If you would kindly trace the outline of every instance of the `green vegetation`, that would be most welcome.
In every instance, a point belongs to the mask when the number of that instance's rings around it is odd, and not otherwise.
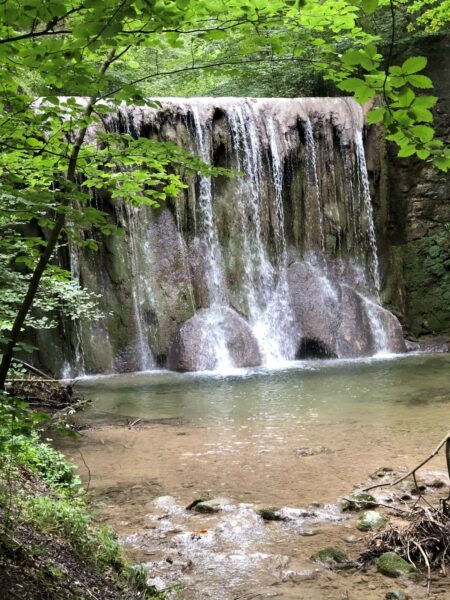
[[[438,233],[408,242],[403,249],[402,254],[405,276],[408,283],[407,292],[407,304],[406,308],[408,323],[412,335],[417,336],[440,332],[445,333],[450,331],[450,318],[448,308],[450,301],[450,260],[449,256],[450,240],[450,225],[446,225]]]
[[[123,597],[156,598],[154,590],[146,584],[147,570],[143,565],[137,568],[127,565],[115,535],[111,528],[97,528],[84,500],[85,494],[79,478],[61,453],[53,449],[45,442],[41,441],[35,430],[37,423],[46,419],[29,411],[26,405],[20,401],[8,399],[3,401],[0,430],[0,573],[7,569],[5,558],[12,555],[23,571],[23,578],[33,580],[33,567],[37,565],[38,571],[42,573],[43,566],[39,558],[41,551],[32,543],[36,535],[41,534],[53,545],[59,545],[62,552],[61,560],[56,557],[45,561],[45,569],[50,574],[51,588],[54,582],[78,574],[71,572],[70,563],[74,556],[93,571],[92,579],[107,577],[112,585],[123,591]],[[36,595],[50,593],[44,580],[40,580],[41,589],[36,590]]]

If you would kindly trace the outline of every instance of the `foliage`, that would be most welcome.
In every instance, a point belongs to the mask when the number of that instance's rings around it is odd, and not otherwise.
[[[8,547],[17,550],[14,531],[21,524],[66,541],[79,556],[96,569],[116,572],[125,584],[138,592],[142,598],[162,598],[147,583],[143,569],[128,566],[123,556],[115,533],[109,527],[97,528],[84,500],[84,492],[72,466],[61,453],[53,449],[36,434],[35,427],[43,420],[42,416],[33,413],[24,402],[4,396],[0,408],[0,554]],[[63,572],[58,566],[50,564],[47,569],[52,578],[59,578]]]
[[[112,530],[108,528],[97,529],[92,523],[92,519],[81,499],[55,498],[48,494],[26,499],[23,504],[24,517],[35,525],[37,529],[56,535],[70,542],[77,552],[95,566],[99,568],[109,567],[115,563],[120,564],[122,560],[120,549],[116,536]]]

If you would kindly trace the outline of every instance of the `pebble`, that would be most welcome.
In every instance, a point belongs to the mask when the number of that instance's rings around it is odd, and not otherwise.
[[[320,530],[305,529],[298,531],[299,535],[306,537],[314,536],[320,533],[321,533]]]
[[[362,539],[363,538],[353,535],[349,535],[343,538],[345,542],[350,543],[354,543]]]

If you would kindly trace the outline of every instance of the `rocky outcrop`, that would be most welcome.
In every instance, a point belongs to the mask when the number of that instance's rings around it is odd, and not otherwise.
[[[190,319],[182,325],[171,347],[168,358],[168,365],[170,369],[181,371],[213,370],[222,366],[243,367],[256,366],[261,364],[261,356],[257,342],[248,323],[232,309],[225,307],[216,307],[208,309],[201,309]]]
[[[450,243],[450,171],[444,174],[428,162],[415,158],[397,158],[397,146],[384,143],[381,132],[377,134],[371,127],[366,146],[369,157],[368,163],[373,189],[380,256],[383,278],[383,303],[398,316],[404,325],[407,335],[414,338],[438,336],[450,340],[450,271],[448,262]],[[409,55],[426,55],[428,62],[425,73],[433,79],[434,88],[431,93],[440,98],[433,110],[437,135],[446,143],[450,143],[450,63],[441,59],[450,53],[450,36],[445,33],[422,39],[414,45],[402,49],[395,60],[399,63]]]
[[[163,99],[158,107],[121,107],[106,118],[105,126],[137,137],[146,136],[177,143],[209,163],[233,170],[235,175],[211,178],[201,173],[187,175],[184,191],[160,207],[132,207],[97,193],[96,202],[123,234],[98,239],[99,252],[71,250],[70,257],[65,257],[83,284],[99,294],[105,317],[97,323],[62,323],[62,350],[57,361],[41,355],[41,365],[51,364],[53,371],[74,374],[142,370],[164,367],[180,370],[200,370],[268,364],[292,359],[370,356],[381,351],[403,351],[401,329],[396,318],[380,308],[378,263],[371,197],[363,143],[363,111],[353,100],[342,98],[267,99],[229,98]],[[374,160],[368,165],[375,172]]]
[[[330,357],[337,356],[337,339],[341,316],[340,290],[332,284],[320,269],[307,262],[296,262],[288,267],[288,281],[291,306],[297,334],[296,347],[300,350],[302,338],[312,340],[321,345],[324,353]],[[297,358],[304,358],[300,354]]]

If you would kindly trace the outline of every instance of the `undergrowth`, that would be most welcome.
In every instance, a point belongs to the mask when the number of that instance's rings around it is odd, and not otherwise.
[[[147,570],[144,565],[132,566],[128,565],[123,555],[116,535],[110,527],[96,527],[85,500],[85,491],[73,467],[62,454],[49,446],[49,439],[43,439],[38,430],[47,418],[33,412],[23,401],[0,395],[0,560],[2,553],[17,557],[39,554],[39,549],[21,548],[16,533],[25,526],[34,532],[39,532],[69,546],[72,551],[92,569],[113,577],[120,586],[127,589],[127,593],[117,599],[132,597],[146,599],[164,597],[147,584]],[[61,568],[56,564],[42,566],[45,576],[54,581],[62,577]],[[133,597],[128,593],[130,589],[136,591]]]

